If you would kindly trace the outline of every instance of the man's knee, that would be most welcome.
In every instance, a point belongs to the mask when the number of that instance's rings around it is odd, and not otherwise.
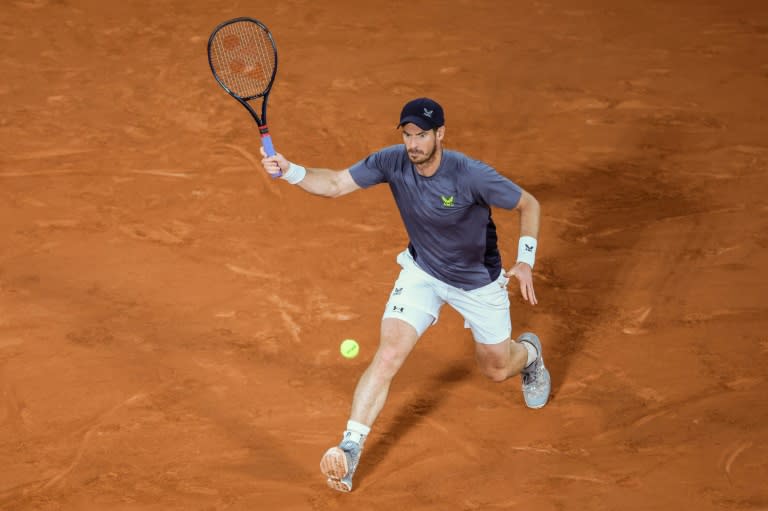
[[[478,366],[482,374],[494,382],[501,382],[509,378],[514,372],[515,363],[513,355],[510,350],[510,340],[509,339],[497,344],[476,344],[476,358]]]
[[[419,336],[411,326],[404,323],[401,324],[389,322],[382,330],[382,335],[379,347],[372,363],[373,369],[382,376],[390,378],[394,376],[400,368],[412,350]]]
[[[488,365],[480,364],[480,369],[482,374],[486,377],[492,381],[497,383],[505,381],[509,376],[509,370],[506,366],[502,367],[492,365]]]
[[[381,366],[397,369],[402,365],[409,352],[409,350],[404,349],[396,345],[387,345],[380,348],[376,358]]]

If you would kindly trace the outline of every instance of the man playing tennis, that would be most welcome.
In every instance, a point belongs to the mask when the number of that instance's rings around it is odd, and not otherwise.
[[[544,365],[541,342],[533,333],[524,333],[513,342],[511,335],[510,303],[506,287],[511,276],[517,277],[523,298],[533,305],[537,304],[532,278],[540,216],[539,204],[534,197],[488,165],[442,146],[445,133],[443,108],[429,98],[418,98],[407,103],[402,110],[399,123],[404,143],[382,149],[342,171],[314,168],[308,169],[290,162],[280,154],[261,160],[265,170],[315,195],[337,197],[384,182],[389,184],[409,236],[409,245],[397,257],[401,270],[385,307],[378,350],[357,384],[346,429],[338,446],[330,448],[321,459],[320,467],[332,489],[348,492],[367,436],[386,400],[391,382],[426,329],[437,321],[442,304],[448,303],[462,315],[475,340],[476,360],[483,374],[497,383],[521,373],[524,401],[530,408],[541,408],[547,403],[550,392],[550,375]],[[497,244],[496,228],[491,216],[491,207],[518,210],[520,220],[520,236],[517,263],[508,271],[504,272]]]

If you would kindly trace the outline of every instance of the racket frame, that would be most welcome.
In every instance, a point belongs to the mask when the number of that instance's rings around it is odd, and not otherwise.
[[[223,22],[214,28],[209,38],[207,47],[208,55],[208,61],[213,75],[218,84],[231,96],[244,106],[253,118],[257,125],[260,133],[262,144],[268,156],[274,156],[276,152],[273,145],[267,124],[267,117],[266,113],[268,98],[276,76],[278,65],[278,55],[276,45],[272,34],[265,24],[256,19],[248,17],[238,17]],[[274,60],[274,64],[269,82],[265,90],[258,94],[245,97],[240,96],[234,92],[222,81],[217,73],[212,61],[211,54],[212,45],[215,37],[222,28],[238,22],[249,22],[257,24],[267,35],[271,43]],[[261,117],[249,103],[249,101],[262,97],[261,112]]]

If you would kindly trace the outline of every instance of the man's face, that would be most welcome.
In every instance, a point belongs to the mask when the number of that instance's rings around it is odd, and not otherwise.
[[[409,123],[403,126],[402,131],[403,140],[412,163],[417,164],[427,163],[434,158],[437,150],[440,146],[440,142],[442,138],[442,134],[443,126],[435,130],[424,130],[415,124]]]

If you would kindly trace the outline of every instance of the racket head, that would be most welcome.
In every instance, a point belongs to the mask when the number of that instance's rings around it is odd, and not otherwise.
[[[223,89],[238,100],[244,101],[268,95],[273,84],[277,70],[277,49],[272,35],[268,28],[261,21],[247,17],[239,17],[221,23],[212,32],[208,42],[208,58],[210,67],[215,79]]]

